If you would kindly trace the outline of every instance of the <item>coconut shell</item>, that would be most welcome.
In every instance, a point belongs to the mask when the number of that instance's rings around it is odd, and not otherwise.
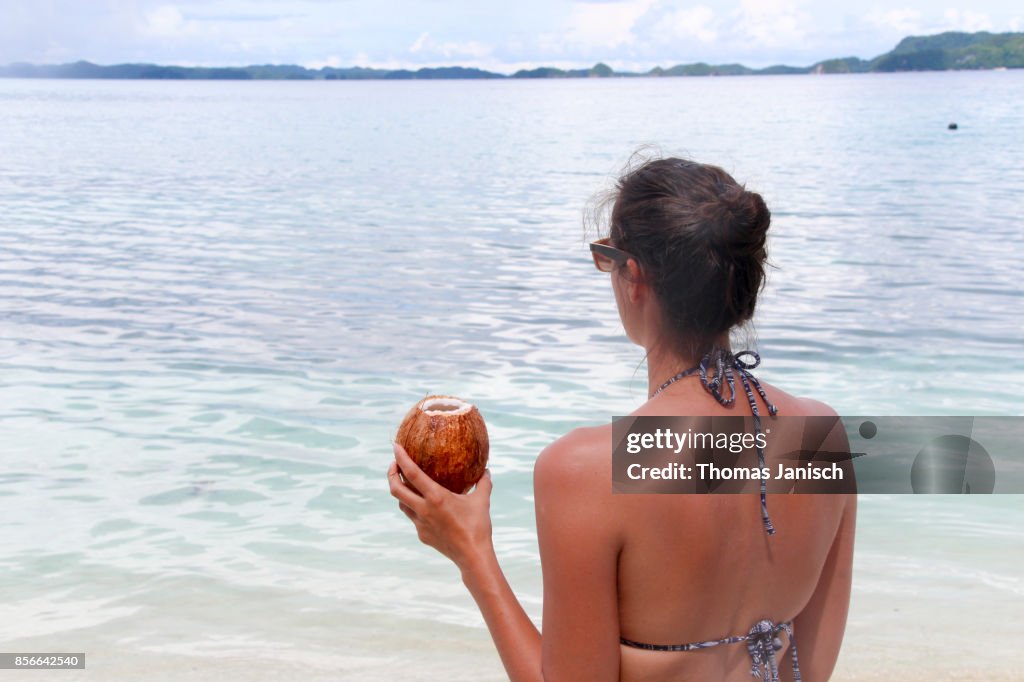
[[[400,425],[395,439],[426,474],[446,488],[456,493],[464,493],[482,477],[488,461],[489,443],[485,422],[476,407],[460,399],[449,396],[431,395],[418,402],[407,414]]]

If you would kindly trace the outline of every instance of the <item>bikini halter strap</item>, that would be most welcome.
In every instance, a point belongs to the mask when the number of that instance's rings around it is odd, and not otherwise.
[[[761,435],[761,416],[754,393],[755,389],[767,406],[769,415],[776,416],[778,411],[775,405],[770,401],[758,380],[750,371],[760,365],[760,356],[756,351],[744,350],[734,354],[724,349],[716,347],[702,358],[699,364],[675,375],[661,385],[650,397],[656,396],[676,381],[697,373],[705,389],[722,405],[728,407],[734,403],[736,398],[735,375],[738,374],[748,399],[753,417],[755,434]],[[770,535],[775,535],[775,529],[768,515],[766,495],[767,481],[763,477],[760,481],[760,497],[761,513],[766,532]],[[763,439],[755,438],[755,445],[758,457],[758,464],[762,469],[766,466],[764,449],[759,444]],[[723,389],[728,385],[728,395],[723,395]],[[709,378],[709,371],[713,367],[714,372]]]

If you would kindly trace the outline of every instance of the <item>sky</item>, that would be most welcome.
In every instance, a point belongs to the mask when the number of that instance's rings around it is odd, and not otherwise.
[[[504,73],[544,65],[566,68],[588,67],[601,60],[617,70],[640,70],[699,61],[714,63],[739,62],[756,68],[773,64],[808,65],[825,58],[851,56],[870,58],[889,50],[903,37],[952,30],[1024,31],[1024,2],[1001,0],[814,0],[519,0],[501,3],[484,0],[5,0],[0,0],[0,62],[61,63],[83,59],[102,64],[133,62],[208,66],[289,63],[310,67],[355,65],[394,68],[449,65],[474,66]]]

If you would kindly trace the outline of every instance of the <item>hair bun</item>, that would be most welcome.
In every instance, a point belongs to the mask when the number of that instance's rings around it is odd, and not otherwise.
[[[682,344],[694,351],[710,346],[720,334],[752,318],[764,279],[767,231],[772,217],[761,195],[747,190],[720,167],[675,158],[650,160],[628,170],[620,179],[611,216],[613,237],[623,242],[638,262],[653,287],[666,316],[666,322]]]
[[[712,225],[717,233],[715,241],[724,254],[733,258],[753,257],[763,259],[767,231],[770,225],[770,212],[760,194],[749,191],[737,184],[727,189],[720,197],[722,211]]]
[[[749,228],[754,235],[759,239],[764,240],[770,226],[771,214],[762,196],[758,193],[744,190],[744,193],[750,203],[751,207],[752,218]]]

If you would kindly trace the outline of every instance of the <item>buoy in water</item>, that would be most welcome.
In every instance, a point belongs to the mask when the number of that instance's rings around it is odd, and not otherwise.
[[[948,124],[948,130],[958,130],[958,125],[956,122],[952,122]]]

